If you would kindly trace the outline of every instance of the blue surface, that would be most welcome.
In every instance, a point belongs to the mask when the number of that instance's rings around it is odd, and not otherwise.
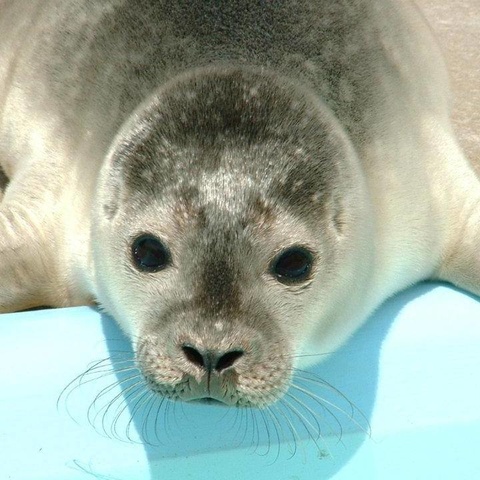
[[[297,385],[323,397],[326,411],[309,395],[293,388],[286,399],[295,410],[278,407],[275,420],[267,415],[252,415],[218,407],[164,403],[137,405],[142,402],[142,392],[136,390],[128,365],[129,344],[111,319],[90,308],[50,310],[0,316],[1,361],[0,388],[0,479],[68,480],[93,478],[115,480],[154,479],[289,479],[451,479],[480,479],[480,304],[477,299],[444,285],[422,284],[402,293],[385,304],[343,348],[296,381]],[[100,360],[113,356],[114,362],[104,362],[62,391],[75,377]],[[318,431],[317,420],[322,435],[315,441],[308,437]],[[320,376],[326,383],[313,382],[314,375]],[[317,413],[314,419],[306,409],[307,405]],[[152,446],[141,441],[142,436],[151,442]]]

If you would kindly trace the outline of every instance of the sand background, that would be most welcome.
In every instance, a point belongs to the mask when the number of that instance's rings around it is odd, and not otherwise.
[[[453,98],[453,122],[463,148],[480,176],[480,0],[416,0],[418,5],[431,25],[436,34],[444,54],[449,71]]]

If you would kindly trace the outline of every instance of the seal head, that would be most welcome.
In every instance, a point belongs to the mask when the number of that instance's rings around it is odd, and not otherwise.
[[[305,88],[267,72],[244,68],[203,69],[179,76],[155,93],[130,119],[114,143],[100,180],[96,227],[93,231],[94,259],[101,303],[111,312],[134,339],[138,364],[152,389],[171,398],[184,400],[213,399],[229,405],[260,406],[274,402],[287,390],[297,352],[321,317],[326,331],[331,320],[321,307],[350,273],[352,262],[342,267],[353,229],[360,227],[364,202],[355,203],[356,193],[361,191],[361,176],[354,175],[355,152],[327,107]],[[340,195],[345,188],[351,188],[352,195]]]

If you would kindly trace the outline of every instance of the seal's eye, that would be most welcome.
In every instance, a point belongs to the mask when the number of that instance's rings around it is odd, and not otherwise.
[[[304,281],[308,278],[313,264],[313,256],[309,251],[302,247],[292,247],[280,253],[272,263],[271,271],[276,278],[283,283],[292,283]]]
[[[139,270],[149,272],[156,272],[168,266],[171,260],[169,251],[159,239],[151,235],[144,234],[134,239],[132,246],[132,253],[134,264]]]

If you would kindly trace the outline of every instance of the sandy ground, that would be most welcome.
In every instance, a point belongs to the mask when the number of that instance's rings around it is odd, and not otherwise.
[[[416,2],[430,23],[438,38],[441,46],[449,69],[453,94],[453,120],[461,143],[480,176],[480,0],[416,0]]]

